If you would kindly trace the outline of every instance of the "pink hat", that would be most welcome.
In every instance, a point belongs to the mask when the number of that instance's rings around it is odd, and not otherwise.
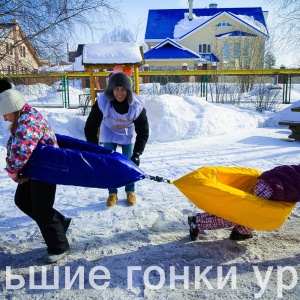
[[[113,73],[123,72],[123,70],[122,66],[116,65],[118,66],[114,66],[113,71]]]

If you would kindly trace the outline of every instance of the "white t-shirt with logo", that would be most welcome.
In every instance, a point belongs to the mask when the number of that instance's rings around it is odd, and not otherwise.
[[[130,144],[134,142],[135,133],[133,121],[137,119],[141,112],[143,108],[145,103],[144,99],[140,96],[135,94],[133,96],[133,103],[129,107],[128,113],[122,114],[117,113],[109,100],[107,100],[104,93],[100,93],[97,98],[97,102],[99,107],[103,114],[103,119],[100,128],[100,132],[99,143],[108,142],[124,145]]]

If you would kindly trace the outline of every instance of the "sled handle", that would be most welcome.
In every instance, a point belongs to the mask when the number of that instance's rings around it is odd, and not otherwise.
[[[163,182],[167,183],[172,184],[173,182],[167,179],[165,179],[162,177],[149,175],[145,175],[145,178],[159,182]]]

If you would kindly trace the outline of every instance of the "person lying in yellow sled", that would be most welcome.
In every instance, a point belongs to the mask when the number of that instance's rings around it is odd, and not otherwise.
[[[295,203],[300,201],[300,165],[283,165],[264,172],[260,175],[254,188],[253,194],[259,197],[275,201],[279,201]],[[233,240],[245,240],[253,237],[252,230],[251,228],[234,223],[212,214],[205,212],[201,213],[197,213],[196,216],[189,216],[188,220],[190,236],[193,241],[199,239],[200,232],[204,230],[212,230],[226,228],[233,228],[229,238]]]

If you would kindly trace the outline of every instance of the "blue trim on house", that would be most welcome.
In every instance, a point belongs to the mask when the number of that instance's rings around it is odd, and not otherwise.
[[[245,32],[239,31],[235,30],[237,31],[228,32],[220,34],[218,34],[214,37],[218,37],[217,38],[225,36],[230,37],[256,37],[257,35]]]
[[[260,30],[259,28],[252,26],[252,24],[247,22],[244,20],[243,20],[237,16],[236,16],[229,12],[229,13],[232,17],[237,19],[241,22],[248,26],[249,26],[255,30],[260,32],[267,37],[268,37],[268,34],[265,33]],[[268,33],[267,27],[265,24],[265,28]]]
[[[206,60],[208,62],[220,62],[220,61],[217,56],[213,53],[202,53],[198,55],[204,59],[202,60]]]
[[[144,58],[147,59],[198,59],[200,58],[198,54],[186,48],[174,41],[170,39],[166,39],[166,40],[152,48],[152,49],[144,53]]]
[[[154,47],[150,50],[144,53],[144,57],[146,60],[153,59],[169,60],[174,59],[189,59],[198,60],[204,63],[219,62],[219,59],[212,53],[205,53],[199,54],[179,44],[173,40],[169,38]]]

